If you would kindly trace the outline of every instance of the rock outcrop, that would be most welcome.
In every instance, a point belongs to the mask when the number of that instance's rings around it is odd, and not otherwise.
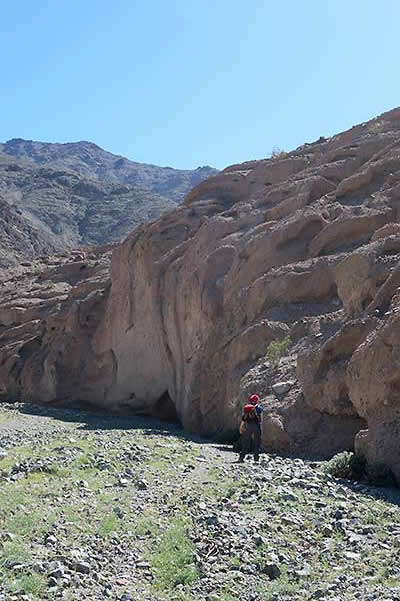
[[[398,433],[400,425],[398,328],[400,304],[400,232],[400,108],[341,134],[306,145],[282,157],[232,166],[190,191],[183,205],[151,224],[137,229],[113,251],[110,279],[82,276],[81,267],[49,269],[44,277],[50,289],[67,281],[68,287],[44,314],[26,314],[30,309],[9,295],[0,308],[3,340],[8,342],[0,349],[0,376],[6,397],[52,402],[84,401],[110,408],[177,418],[189,429],[216,436],[227,436],[236,429],[243,400],[249,392],[260,392],[265,409],[264,445],[266,449],[326,456],[355,445],[371,464],[386,464],[400,480]],[[271,354],[275,341],[282,341],[280,358]],[[20,286],[26,286],[28,276],[21,274]]]
[[[0,270],[0,288],[1,294],[0,317],[0,394],[2,398],[18,398],[25,395],[38,401],[51,401],[55,398],[52,392],[52,378],[62,378],[58,382],[58,394],[63,398],[75,387],[78,374],[72,375],[74,369],[79,373],[80,348],[83,354],[91,352],[90,335],[98,323],[101,301],[109,286],[109,267],[112,247],[96,247],[83,250],[79,249],[64,254],[37,258],[31,261],[25,261],[16,267]],[[59,369],[66,369],[62,376]],[[41,385],[44,379],[47,386]],[[68,367],[65,362],[69,356]]]
[[[12,206],[0,197],[0,268],[8,267],[11,265],[17,265],[25,257],[43,255],[47,254],[54,250],[53,246],[46,236],[27,219],[18,208]]]

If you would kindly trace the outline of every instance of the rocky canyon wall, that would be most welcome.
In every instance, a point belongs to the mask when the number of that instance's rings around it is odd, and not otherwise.
[[[182,205],[151,224],[137,229],[114,249],[108,274],[108,249],[91,250],[78,257],[55,258],[55,266],[31,264],[3,275],[0,314],[0,378],[3,397],[48,402],[88,402],[108,408],[179,419],[187,429],[217,436],[228,436],[237,426],[241,406],[248,392],[259,392],[265,407],[264,448],[271,450],[327,456],[354,446],[372,463],[386,463],[400,479],[399,435],[400,385],[398,334],[400,319],[400,108],[343,133],[302,147],[283,156],[231,166],[193,189]],[[267,350],[271,341],[291,338],[279,363],[268,359]]]

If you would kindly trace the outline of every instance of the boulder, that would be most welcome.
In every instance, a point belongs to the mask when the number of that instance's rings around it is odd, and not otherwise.
[[[280,396],[286,393],[292,388],[296,381],[292,380],[288,380],[290,381],[278,382],[272,385],[272,389],[274,393],[278,396]]]

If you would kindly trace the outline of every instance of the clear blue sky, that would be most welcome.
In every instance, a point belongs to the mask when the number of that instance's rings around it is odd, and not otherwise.
[[[328,136],[400,105],[399,44],[400,0],[227,0],[20,0],[2,1],[0,20],[1,70],[0,105],[1,126],[0,141],[20,137],[45,141],[91,140],[110,151],[138,161],[183,168],[208,164],[221,168],[232,163],[268,156],[274,146],[287,150],[323,135]]]

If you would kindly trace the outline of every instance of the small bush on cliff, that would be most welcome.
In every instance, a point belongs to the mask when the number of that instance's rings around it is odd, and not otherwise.
[[[266,356],[269,362],[274,366],[278,365],[281,357],[286,354],[290,344],[291,340],[289,336],[285,336],[285,337],[279,340],[275,340],[270,343],[268,347]]]
[[[351,452],[345,451],[336,455],[326,464],[325,469],[326,473],[338,478],[343,478],[351,480],[360,480],[365,474],[365,461],[360,457]]]
[[[369,132],[373,134],[378,134],[383,131],[383,127],[384,125],[383,121],[374,121],[369,127]]]
[[[275,146],[272,151],[271,154],[271,158],[274,159],[282,159],[286,157],[288,153],[285,151],[276,146]]]

